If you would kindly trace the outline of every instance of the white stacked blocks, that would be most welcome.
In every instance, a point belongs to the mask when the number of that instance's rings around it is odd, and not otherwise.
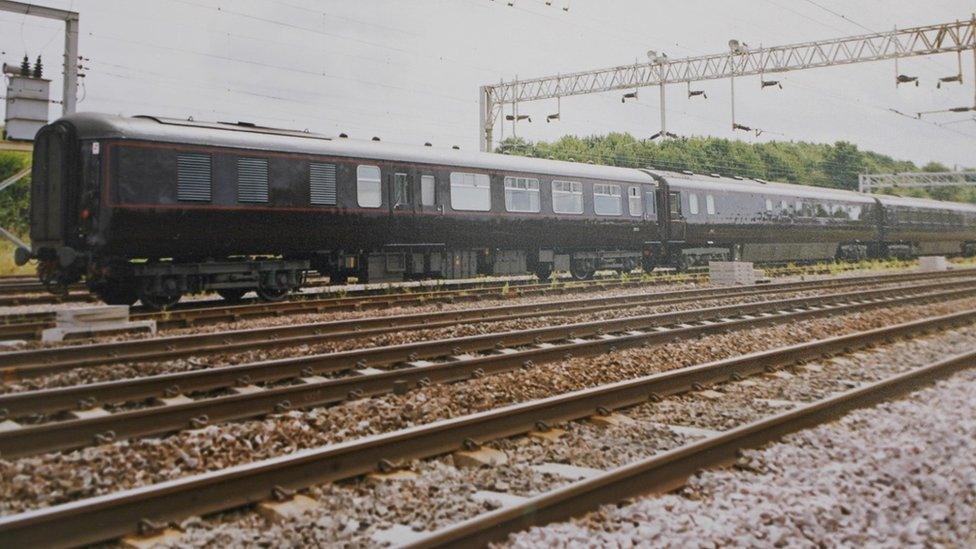
[[[715,285],[754,285],[757,281],[757,272],[752,262],[717,262],[713,261],[709,263],[709,272],[710,282]]]
[[[67,337],[88,337],[100,333],[137,331],[142,330],[156,334],[156,322],[151,320],[133,321],[129,320],[129,307],[124,305],[118,306],[100,306],[60,310],[56,314],[56,324],[54,328],[45,329],[42,333],[42,342],[49,342],[63,341]]]
[[[924,272],[928,272],[945,271],[949,270],[949,264],[947,258],[944,256],[923,256],[919,258],[920,270]]]

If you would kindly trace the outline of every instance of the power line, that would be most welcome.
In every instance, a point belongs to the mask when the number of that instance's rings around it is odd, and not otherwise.
[[[371,81],[340,75],[332,74],[322,71],[317,71],[240,58],[206,52],[173,46],[169,46],[104,34],[97,34],[89,31],[88,36],[98,39],[107,39],[147,47],[195,55],[202,57],[226,61],[312,76],[345,80],[359,84],[421,94],[457,102],[470,104],[475,101],[453,96],[384,83]]]
[[[843,14],[824,6],[813,0],[803,0],[806,2],[829,13],[863,29],[870,33],[875,33],[876,31],[850,18]]]
[[[170,81],[139,76],[140,81],[153,81],[162,85],[182,89],[189,87],[226,93],[232,93],[251,96],[264,99],[269,99],[280,102],[287,102],[305,106],[314,106],[313,103],[289,98],[228,87],[192,83],[184,80]],[[400,113],[396,113],[398,119],[413,120],[418,120],[433,126],[442,127],[467,128],[465,125],[440,122],[435,122],[425,118],[408,115]],[[350,112],[373,118],[385,118],[385,115],[372,111],[344,107],[342,112]],[[97,69],[91,73],[97,75],[104,75],[129,81],[133,80],[130,75],[120,74],[102,69]],[[338,127],[351,124],[349,122],[302,114],[302,120],[321,120],[333,123]],[[466,136],[456,133],[444,133],[449,136],[465,138]],[[278,110],[282,113],[292,115],[290,111]],[[115,65],[124,69],[128,67],[121,65]]]
[[[243,12],[221,6],[214,7],[194,3],[187,0],[170,0],[182,4],[200,9],[215,11],[220,14],[230,15],[292,29],[339,39],[345,41],[358,43],[368,46],[424,58],[433,58],[481,70],[495,72],[491,69],[464,64],[460,61],[449,57],[441,56],[436,56],[368,40],[360,38],[303,26]]]
[[[877,31],[866,26],[837,11],[827,7],[813,0],[803,0],[806,2],[828,13],[844,20],[872,34],[877,32]],[[936,60],[926,56],[927,60],[943,68],[946,68]]]

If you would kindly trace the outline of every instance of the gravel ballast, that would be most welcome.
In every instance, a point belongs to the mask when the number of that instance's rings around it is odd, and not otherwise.
[[[496,508],[498,504],[479,499],[475,492],[485,490],[519,496],[530,497],[568,484],[571,480],[532,469],[542,464],[563,464],[605,471],[677,447],[706,433],[678,434],[663,426],[698,424],[706,428],[729,428],[782,410],[756,398],[782,399],[787,391],[799,390],[797,401],[807,402],[829,396],[830,392],[849,389],[840,380],[876,381],[972,348],[976,334],[971,328],[961,328],[922,338],[897,342],[854,354],[720,385],[708,390],[723,395],[717,399],[694,392],[621,410],[619,414],[637,421],[604,427],[585,420],[555,426],[566,433],[556,441],[524,436],[494,440],[487,445],[508,455],[507,464],[477,469],[453,469],[450,455],[414,462],[408,467],[419,476],[409,480],[381,483],[365,478],[313,487],[307,493],[318,501],[302,518],[271,524],[255,514],[233,512],[218,518],[191,521],[175,546],[208,546],[228,544],[285,544],[338,542],[370,545],[383,530],[402,528],[422,532],[444,527]],[[702,425],[700,421],[709,415],[714,418]],[[341,514],[343,521],[332,520]],[[711,409],[701,417],[698,412]]]
[[[413,328],[338,340],[326,338],[324,342],[223,353],[216,353],[149,362],[116,363],[78,368],[43,376],[0,384],[0,393],[19,392],[182,372],[286,358],[424,341],[438,340],[549,327],[574,323],[589,322],[645,315],[671,313],[702,308],[766,302],[851,292],[861,289],[878,289],[878,286],[856,286],[840,289],[794,291],[734,297],[707,298],[683,303],[659,305],[649,304],[631,305],[621,304],[613,309],[586,313],[549,315],[545,314],[513,320],[490,322],[466,321],[452,326],[439,328]],[[647,296],[652,294],[623,292],[615,295]],[[918,285],[914,283],[885,285],[890,288]],[[429,312],[434,309],[416,308],[410,312]],[[359,314],[362,318],[364,313],[346,312],[342,316]],[[385,311],[379,314],[365,316],[388,316]],[[441,305],[430,305],[436,309]]]
[[[263,459],[299,450],[399,429],[580,389],[742,354],[976,307],[976,299],[958,301],[889,309],[779,326],[767,327],[643,348],[630,349],[611,354],[538,365],[532,368],[446,385],[437,384],[402,395],[389,395],[346,402],[337,406],[294,411],[257,420],[215,425],[197,431],[185,431],[166,437],[123,441],[61,453],[53,453],[7,461],[0,459],[0,477],[11,480],[0,484],[0,513],[9,514]]]
[[[679,494],[645,498],[624,507],[608,506],[574,521],[534,529],[511,536],[508,547],[566,547],[574,545],[628,547],[637,545],[689,547],[760,546],[828,547],[843,546],[972,546],[976,532],[976,371],[967,371],[904,399],[853,413],[834,423],[795,434],[763,450],[746,452],[741,468],[701,473]]]

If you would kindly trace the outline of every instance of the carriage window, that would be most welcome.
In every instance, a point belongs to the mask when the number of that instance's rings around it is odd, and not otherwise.
[[[671,219],[678,219],[682,218],[682,211],[681,204],[680,193],[676,192],[670,192],[669,195],[669,199],[670,215]]]
[[[583,214],[583,200],[582,183],[576,182],[553,180],[551,186],[552,190],[553,210],[554,213],[572,214]]]
[[[787,202],[788,201],[782,200],[780,203],[780,209],[785,212],[789,211],[789,206]]]
[[[694,192],[689,195],[689,213],[692,215],[697,215],[699,212],[699,207],[698,196]]]
[[[247,203],[267,203],[269,192],[268,163],[267,159],[239,158],[237,162],[238,168],[238,202]]]
[[[603,184],[594,184],[593,188],[594,198],[594,212],[598,215],[612,215],[616,216],[622,214],[621,189],[619,185]]]
[[[713,195],[709,194],[706,197],[706,210],[709,215],[716,215],[715,201]]]
[[[773,211],[773,201],[770,199],[765,199],[765,210],[770,212]]]
[[[423,175],[421,178],[421,204],[424,206],[434,206],[436,202],[435,178],[431,175]]]
[[[451,206],[453,210],[472,211],[490,211],[491,207],[490,186],[490,180],[489,175],[454,172],[450,174],[451,197]]]
[[[656,193],[650,190],[645,193],[645,199],[647,211],[651,217],[657,219]]]
[[[310,184],[310,203],[314,205],[337,205],[336,166],[333,164],[324,164],[312,163],[310,166],[309,186]]]
[[[521,212],[536,213],[540,212],[540,197],[539,180],[535,179],[516,177],[507,177],[504,179],[505,189],[505,200],[506,210],[510,212]]]
[[[361,165],[357,169],[357,200],[359,207],[378,208],[382,204],[381,181],[381,175],[380,168],[375,166]]]
[[[398,173],[394,175],[394,205],[408,205],[412,204],[412,193],[409,176],[406,174]]]
[[[206,202],[211,200],[211,189],[212,161],[210,155],[200,154],[178,154],[177,159],[177,196],[179,201],[201,201]]]
[[[639,217],[643,215],[643,206],[641,192],[641,187],[634,186],[629,188],[628,193],[630,216]]]

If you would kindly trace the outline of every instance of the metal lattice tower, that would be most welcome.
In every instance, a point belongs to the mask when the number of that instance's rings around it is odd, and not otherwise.
[[[486,151],[492,150],[494,126],[505,105],[513,105],[514,109],[521,103],[653,86],[660,86],[662,101],[662,127],[665,85],[777,73],[859,63],[973,50],[976,65],[976,14],[968,20],[826,40],[771,47],[749,48],[734,41],[730,42],[730,52],[671,60],[663,57],[648,62],[546,77],[527,79],[482,86],[480,96],[480,148]]]
[[[893,188],[925,188],[948,187],[976,187],[976,171],[969,171],[965,172],[939,172],[929,173],[925,172],[890,174],[859,174],[859,191],[869,193],[880,189]]]

